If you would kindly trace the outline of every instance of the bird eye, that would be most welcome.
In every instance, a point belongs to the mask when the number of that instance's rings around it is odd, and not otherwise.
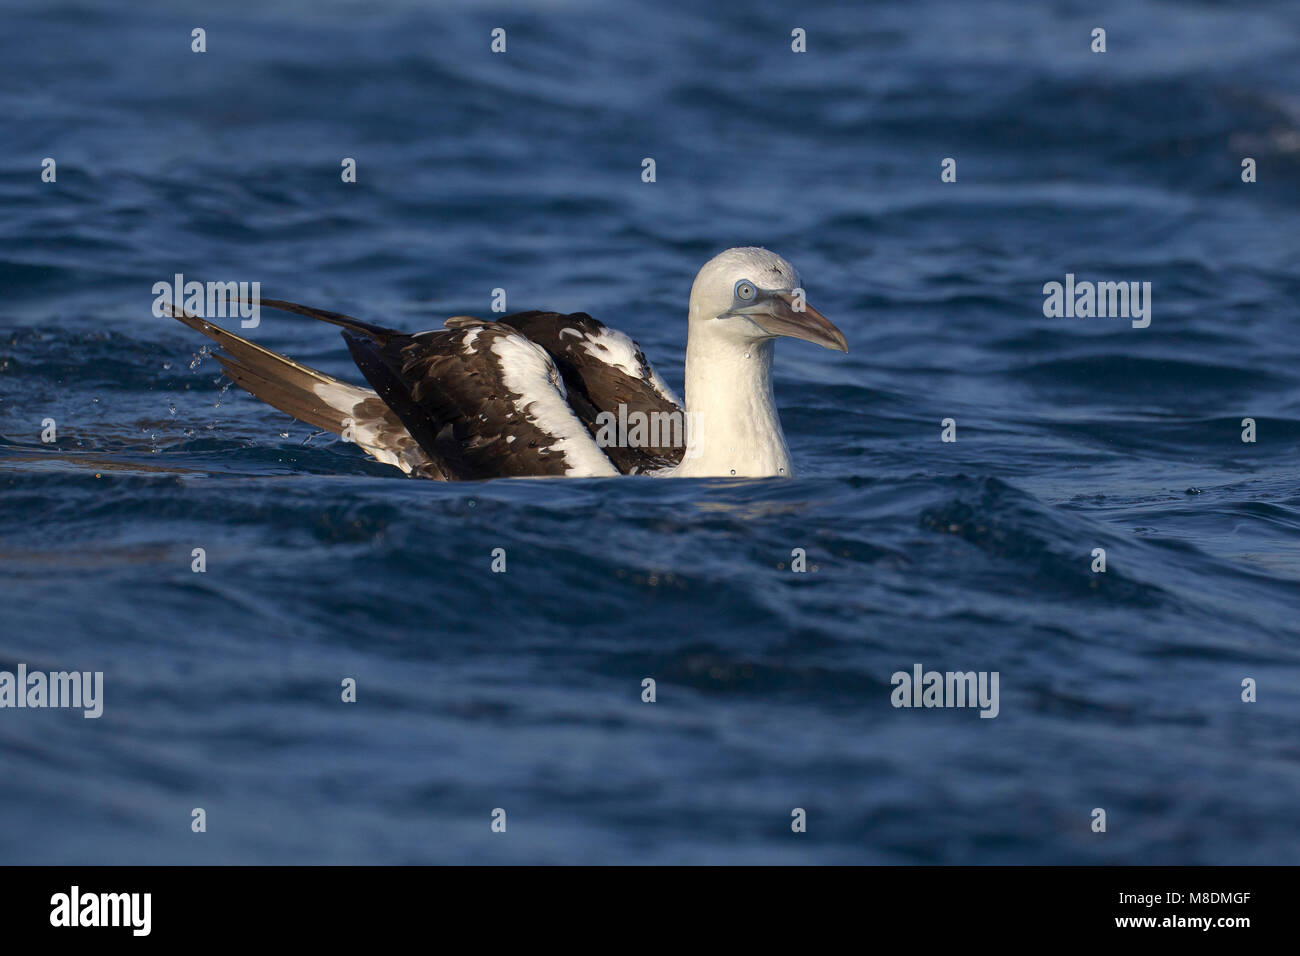
[[[740,280],[735,287],[734,293],[737,298],[746,301],[751,300],[755,297],[756,289],[754,285],[747,280]]]

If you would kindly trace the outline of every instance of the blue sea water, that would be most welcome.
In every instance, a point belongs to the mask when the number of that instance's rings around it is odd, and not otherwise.
[[[134,3],[7,0],[0,44],[0,667],[104,671],[104,713],[0,709],[0,863],[1296,863],[1300,782],[1300,6],[1290,2],[800,3]],[[763,244],[796,263],[811,301],[846,332],[848,356],[789,341],[777,345],[777,400],[799,475],[792,480],[416,482],[226,386],[195,334],[151,313],[154,283],[172,278],[260,281],[262,292],[413,330],[490,309],[492,289],[505,288],[510,307],[586,311],[634,335],[668,381],[680,390],[689,282],[717,250]],[[892,674],[924,669],[999,672],[1000,714],[891,707]],[[1042,287],[1066,277],[1152,283],[1152,322],[1044,317]],[[361,381],[333,328],[267,311],[250,338],[330,373]],[[342,158],[357,159],[357,183],[340,182]],[[488,50],[493,27],[508,31],[504,55]],[[1090,52],[1092,28],[1107,29],[1107,52]],[[942,158],[957,160],[957,182],[940,182]],[[792,549],[806,549],[809,571],[790,571]],[[192,28],[206,29],[207,53],[191,52]],[[807,810],[807,833],[791,832],[792,809]],[[1257,161],[1258,182],[1242,183],[1242,158]],[[43,158],[57,160],[57,182],[40,181]],[[790,51],[794,28],[807,30],[807,53]]]

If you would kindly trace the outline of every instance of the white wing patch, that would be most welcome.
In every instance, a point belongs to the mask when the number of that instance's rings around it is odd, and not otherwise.
[[[325,404],[353,420],[352,431],[352,441],[377,461],[400,468],[405,473],[410,474],[413,464],[396,451],[386,446],[380,432],[380,421],[369,418],[359,406],[369,400],[379,401],[379,395],[372,390],[350,385],[338,380],[331,379],[312,386],[312,392]]]
[[[606,327],[595,336],[587,335],[582,347],[592,358],[614,367],[635,379],[647,381],[662,398],[681,408],[681,403],[645,359],[634,341],[627,335],[615,329]],[[575,330],[567,328],[560,333],[572,332],[578,334]]]
[[[490,348],[498,360],[503,382],[511,392],[522,397],[515,403],[518,410],[554,441],[549,448],[563,454],[567,470],[566,477],[617,476],[618,471],[600,449],[567,403],[565,387],[550,356],[544,349],[512,330],[511,334],[495,337]]]
[[[605,328],[595,335],[587,335],[583,344],[584,349],[592,358],[617,368],[633,378],[641,379],[643,375],[641,364],[637,358],[636,349],[631,339],[624,334],[613,329]]]

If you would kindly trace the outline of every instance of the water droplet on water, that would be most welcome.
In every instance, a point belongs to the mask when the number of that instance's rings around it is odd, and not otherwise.
[[[172,362],[170,360],[164,362],[162,366],[164,370],[170,370],[172,366]]]
[[[732,476],[736,475],[736,470],[731,468],[730,473]]]
[[[778,470],[778,473],[783,475],[784,473],[785,475],[785,468],[781,466]]]
[[[177,408],[174,402],[169,402],[169,414],[172,416],[176,416]]]

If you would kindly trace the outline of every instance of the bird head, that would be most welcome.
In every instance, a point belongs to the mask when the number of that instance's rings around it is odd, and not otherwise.
[[[783,337],[802,339],[832,349],[847,352],[847,342],[842,332],[806,301],[798,273],[788,261],[766,249],[754,247],[737,247],[721,252],[701,268],[692,286],[690,314],[691,330],[736,340],[740,345]]]

